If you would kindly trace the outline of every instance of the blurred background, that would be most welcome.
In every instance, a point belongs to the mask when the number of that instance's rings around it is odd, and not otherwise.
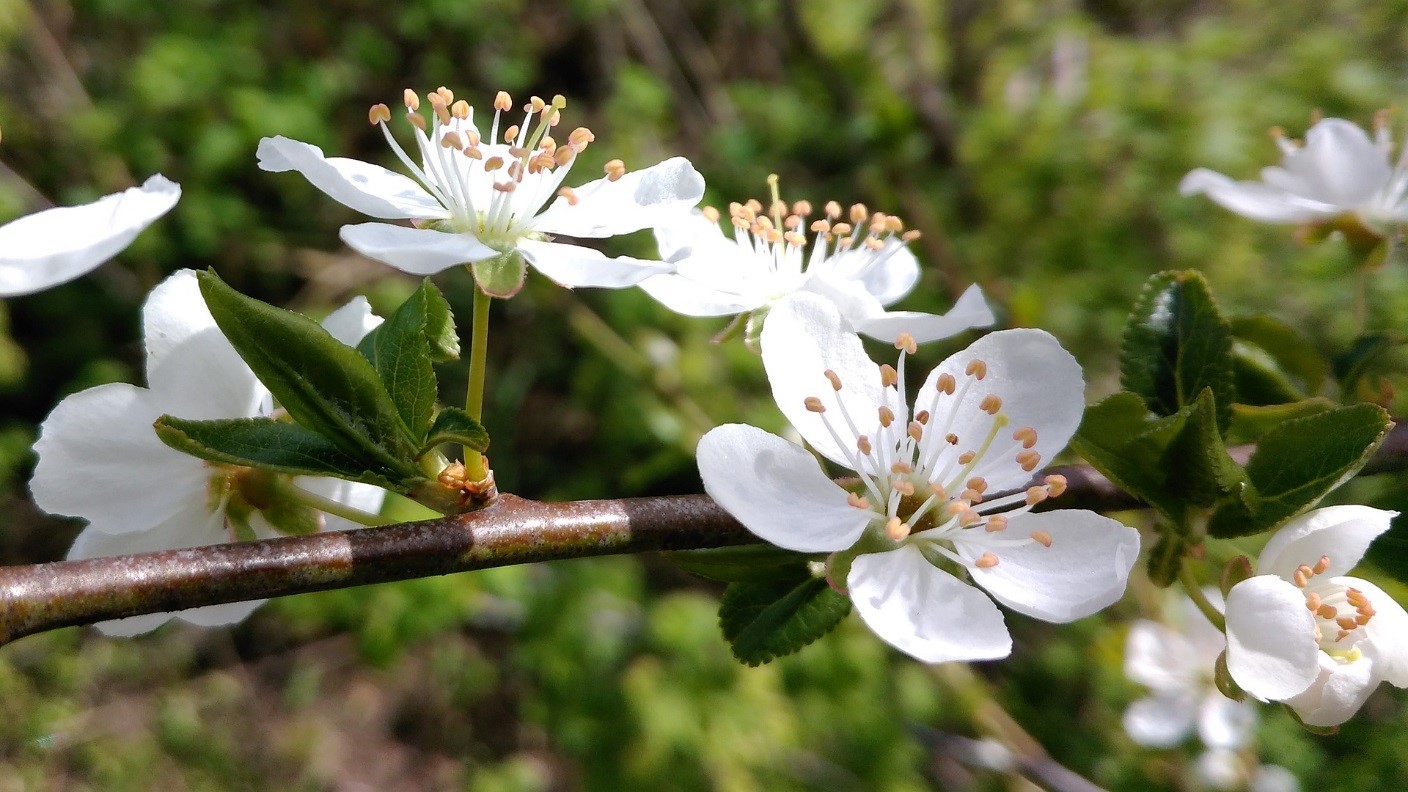
[[[114,262],[60,289],[0,303],[0,564],[61,559],[81,524],[40,514],[26,497],[36,427],[61,396],[108,381],[142,382],[139,307],[147,291],[174,269],[212,267],[243,292],[317,315],[360,293],[385,313],[408,294],[415,281],[342,248],[336,229],[360,218],[294,175],[259,172],[253,152],[260,137],[281,133],[339,154],[394,165],[366,107],[444,85],[481,108],[499,91],[570,98],[562,123],[597,133],[573,179],[584,182],[617,156],[636,168],[682,153],[707,177],[707,205],[767,197],[766,175],[779,173],[785,200],[862,202],[921,229],[922,286],[899,307],[940,312],[970,283],[981,283],[1007,325],[1051,330],[1086,365],[1090,401],[1114,391],[1121,324],[1145,277],[1164,268],[1202,268],[1228,314],[1268,312],[1299,327],[1327,356],[1345,351],[1353,337],[1351,259],[1341,244],[1300,245],[1290,229],[1257,225],[1175,191],[1182,174],[1203,165],[1246,179],[1279,156],[1267,128],[1302,134],[1314,109],[1362,123],[1408,96],[1408,2],[1375,0],[986,0],[757,0],[744,4],[663,0],[324,0],[315,4],[229,0],[0,1],[0,221],[53,204],[82,203],[160,172],[183,185],[182,202]],[[734,663],[715,626],[718,589],[657,557],[589,559],[275,600],[233,630],[170,628],[127,642],[72,628],[0,647],[0,789],[533,790],[1023,789],[1018,781],[956,761],[953,737],[981,737],[960,685],[891,651],[854,620],[799,654],[755,670]],[[739,345],[710,345],[724,322],[676,317],[640,292],[567,291],[533,275],[520,297],[494,306],[486,418],[500,487],[529,498],[564,499],[700,492],[691,450],[704,429],[732,420],[781,429],[757,359]],[[975,667],[1000,704],[1061,763],[1112,790],[1191,789],[1196,744],[1158,752],[1136,747],[1121,731],[1120,713],[1144,692],[1120,670],[1127,621],[1160,601],[1146,581],[1134,581],[1129,598],[1108,613],[1059,629],[1007,614],[1018,644],[1012,660]],[[1385,687],[1337,737],[1310,737],[1277,709],[1264,709],[1259,752],[1317,790],[1398,789],[1408,784],[1405,696]],[[1393,260],[1372,282],[1370,328],[1402,332],[1408,309],[1408,266]],[[1404,500],[1402,480],[1378,477],[1348,494],[1387,507]],[[467,321],[471,286],[463,271],[436,278]],[[649,233],[610,241],[611,252],[654,255]],[[444,401],[462,399],[463,369],[440,369]],[[1391,574],[1408,569],[1390,536],[1378,558]],[[919,375],[956,346],[921,349]],[[1406,107],[1391,116],[1398,138],[1408,129]]]

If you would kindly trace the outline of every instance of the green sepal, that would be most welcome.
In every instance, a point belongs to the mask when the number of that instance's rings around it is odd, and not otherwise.
[[[488,450],[490,443],[489,435],[482,425],[462,409],[451,407],[444,407],[436,416],[418,456],[444,443],[456,443],[468,449],[482,453]]]
[[[1214,667],[1214,683],[1220,693],[1227,698],[1234,701],[1240,702],[1245,700],[1246,694],[1232,677],[1227,667],[1226,650],[1222,650],[1216,659]]]
[[[326,521],[322,513],[314,507],[298,503],[284,497],[276,496],[270,505],[260,510],[260,515],[273,529],[286,536],[299,536],[320,533],[325,527]],[[292,486],[290,483],[283,486]]]
[[[705,578],[726,583],[775,579],[781,575],[795,576],[806,572],[808,556],[763,543],[696,550],[671,551],[663,553],[665,558],[686,571]]]
[[[1306,724],[1295,710],[1295,709],[1288,704],[1282,702],[1282,707],[1287,714],[1302,728],[1308,732],[1320,736],[1331,736],[1337,734],[1341,728],[1338,725],[1332,726],[1318,726]]]
[[[224,516],[225,526],[230,533],[233,541],[237,542],[256,541],[258,537],[251,524],[251,518],[254,511],[250,506],[233,497],[226,505]]]
[[[1164,532],[1157,539],[1149,554],[1146,567],[1150,581],[1160,588],[1167,588],[1175,584],[1187,548],[1185,540],[1175,532]]]
[[[733,582],[724,590],[719,609],[720,627],[736,658],[747,665],[756,666],[797,651],[834,629],[852,608],[849,599],[837,593],[822,579],[813,577],[803,571],[770,580]]]
[[[1376,405],[1360,404],[1334,409],[1286,422],[1264,435],[1246,467],[1248,483],[1238,498],[1230,498],[1219,504],[1209,523],[1209,534],[1222,539],[1250,535],[1270,529],[1317,504],[1325,495],[1355,475],[1373,455],[1392,426],[1388,414]]]
[[[506,299],[515,296],[522,288],[526,279],[527,264],[521,253],[514,249],[496,256],[469,264],[474,278],[480,289],[489,296]]]
[[[417,447],[373,366],[353,348],[338,341],[315,322],[303,316],[239,294],[209,271],[198,274],[201,291],[218,326],[249,367],[296,422],[328,439],[337,448],[353,458],[375,460],[386,469],[415,469],[407,462]]]
[[[375,459],[360,459],[343,451],[326,438],[297,424],[261,418],[246,418],[197,421],[163,415],[153,424],[157,436],[171,448],[207,461],[293,475],[329,476],[394,489],[402,480],[423,478],[418,470],[400,471],[382,466]]]
[[[1219,589],[1225,598],[1234,586],[1254,576],[1254,571],[1248,557],[1244,555],[1238,555],[1227,562],[1223,569],[1220,579]]]
[[[422,444],[432,419],[437,393],[437,382],[432,362],[458,358],[459,346],[449,305],[428,279],[424,279],[417,290],[382,324],[365,336],[356,349],[374,368],[412,438],[418,444]]]
[[[1148,280],[1126,324],[1120,355],[1122,388],[1141,396],[1151,411],[1162,416],[1173,415],[1196,399],[1205,388],[1211,388],[1217,409],[1216,422],[1220,431],[1227,427],[1235,397],[1231,355],[1232,339],[1229,324],[1221,315],[1202,276],[1194,270],[1159,273]]]

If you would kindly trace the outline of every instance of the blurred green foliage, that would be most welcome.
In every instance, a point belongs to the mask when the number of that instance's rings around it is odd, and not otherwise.
[[[938,311],[971,282],[982,283],[1009,325],[1050,329],[1086,364],[1091,400],[1115,390],[1117,336],[1141,282],[1158,269],[1202,268],[1228,315],[1265,311],[1299,328],[1328,355],[1350,346],[1351,260],[1335,242],[1302,247],[1289,230],[1257,225],[1175,192],[1179,177],[1199,164],[1247,178],[1275,157],[1266,128],[1303,132],[1312,108],[1362,122],[1408,93],[1408,1],[993,0],[764,0],[743,5],[655,0],[438,0],[269,3],[250,0],[0,0],[0,220],[53,203],[84,202],[160,171],[183,184],[182,203],[112,264],[61,289],[0,304],[0,564],[60,558],[78,526],[37,514],[25,494],[35,426],[62,395],[106,381],[141,381],[138,307],[146,291],[174,268],[211,266],[244,293],[318,314],[361,292],[386,313],[415,283],[341,248],[335,230],[355,216],[295,176],[258,172],[253,153],[259,137],[283,133],[339,154],[392,164],[365,107],[444,84],[478,105],[498,91],[568,95],[564,123],[598,133],[577,174],[583,180],[613,156],[638,166],[683,153],[707,176],[711,204],[765,196],[766,174],[781,173],[784,198],[866,203],[918,227],[925,279],[903,307]],[[578,561],[300,597],[271,604],[233,631],[168,630],[131,642],[70,629],[0,649],[0,789],[708,790],[1009,788],[1006,777],[955,764],[943,736],[977,734],[971,714],[933,672],[895,655],[854,620],[800,654],[756,670],[733,663],[714,623],[718,591],[654,558]],[[524,496],[559,499],[699,491],[691,447],[707,426],[737,419],[780,430],[757,360],[739,346],[712,347],[720,323],[676,317],[638,292],[566,292],[533,276],[521,296],[494,309],[486,419],[500,485]],[[1187,789],[1195,749],[1139,750],[1121,733],[1119,714],[1141,692],[1120,674],[1123,622],[1156,597],[1138,580],[1121,609],[1059,630],[1011,615],[1018,645],[1012,661],[979,667],[1002,705],[1062,763],[1114,790]],[[1311,738],[1273,709],[1262,725],[1263,760],[1290,766],[1310,789],[1357,790],[1408,786],[1404,698],[1383,689],[1337,738]],[[1408,266],[1394,261],[1372,283],[1370,328],[1399,331],[1408,312]],[[461,317],[469,316],[469,278],[452,272],[438,279]],[[1378,478],[1345,495],[1402,499],[1402,481]],[[463,370],[442,369],[445,402],[458,403]],[[650,255],[644,233],[612,249]],[[923,349],[918,374],[947,352]]]

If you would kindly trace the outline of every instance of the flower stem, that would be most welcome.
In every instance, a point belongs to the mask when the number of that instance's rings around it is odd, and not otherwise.
[[[1177,577],[1190,598],[1202,614],[1221,632],[1226,632],[1225,618],[1208,599],[1202,590],[1201,586],[1194,576],[1191,567],[1186,563],[1182,563]]]
[[[476,285],[474,293],[469,369],[466,398],[466,412],[478,422],[482,419],[485,384],[489,322],[489,314],[492,298]],[[484,458],[479,452],[466,448],[464,452],[466,473],[469,481],[479,481],[485,479],[488,473]]]
[[[1369,270],[1366,266],[1356,267],[1355,275],[1352,313],[1356,335],[1363,335],[1367,324],[1367,310]]]
[[[287,487],[287,496],[301,504],[364,526],[372,527],[391,524],[390,522],[379,515],[364,511],[311,492],[295,485]]]

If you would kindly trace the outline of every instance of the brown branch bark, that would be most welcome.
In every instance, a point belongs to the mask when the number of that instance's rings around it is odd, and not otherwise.
[[[503,495],[490,507],[463,515],[368,529],[76,561],[0,568],[0,644],[49,629],[138,615],[549,560],[661,550],[701,549],[749,543],[757,540],[706,495],[547,503]],[[1081,508],[1104,512],[1140,508],[1143,504],[1087,465],[1050,467],[1037,478],[1057,472],[1068,479],[1067,493],[1041,507]],[[1369,474],[1408,469],[1408,426],[1396,426],[1362,473]]]

